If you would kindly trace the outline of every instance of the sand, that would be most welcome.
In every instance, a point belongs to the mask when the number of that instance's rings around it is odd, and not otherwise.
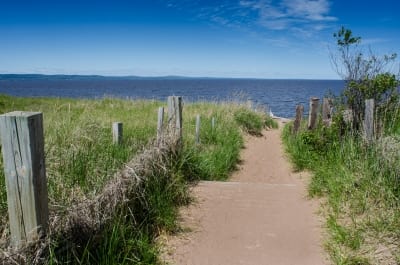
[[[319,202],[308,199],[306,188],[308,177],[306,173],[294,173],[285,155],[280,137],[281,129],[264,131],[262,137],[247,137],[241,156],[242,162],[238,169],[227,182],[202,181],[192,189],[196,201],[189,206],[181,209],[181,225],[186,231],[173,236],[166,236],[164,259],[168,264],[189,265],[230,265],[241,264],[256,265],[260,264],[283,265],[318,265],[329,264],[322,247],[322,223],[317,213]]]

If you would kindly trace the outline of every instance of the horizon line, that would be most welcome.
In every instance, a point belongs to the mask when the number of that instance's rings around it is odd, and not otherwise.
[[[327,78],[310,78],[282,77],[278,77],[274,78],[270,77],[224,77],[202,76],[197,76],[175,75],[162,75],[158,76],[124,75],[114,75],[92,74],[54,74],[32,73],[0,73],[0,76],[17,76],[21,77],[26,76],[26,77],[30,76],[35,77],[66,77],[99,78],[116,78],[121,79],[125,78],[140,79],[241,79],[264,80],[326,80],[339,81],[343,81],[343,79]]]

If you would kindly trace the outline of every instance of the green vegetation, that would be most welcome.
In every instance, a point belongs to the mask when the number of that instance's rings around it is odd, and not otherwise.
[[[396,62],[397,55],[396,53],[379,56],[373,53],[370,48],[367,53],[359,46],[362,42],[361,37],[354,37],[351,30],[342,27],[338,32],[333,34],[337,44],[337,53],[331,53],[331,61],[337,73],[346,81],[346,85],[342,99],[342,103],[352,110],[353,126],[353,130],[360,131],[362,128],[362,123],[366,99],[374,99],[377,107],[378,114],[382,114],[382,112],[390,112],[394,110],[398,98],[397,79],[393,72],[393,66]]]
[[[360,53],[357,57],[348,56],[349,45],[360,43],[361,39],[352,37],[351,31],[343,29],[336,34],[342,55],[341,59],[348,59],[347,84],[341,99],[336,100],[336,110],[332,126],[324,127],[321,120],[317,129],[313,131],[306,130],[304,123],[302,130],[296,135],[291,134],[291,124],[285,127],[283,137],[287,150],[297,170],[310,170],[313,176],[309,185],[309,195],[313,197],[323,197],[323,213],[327,220],[328,237],[326,241],[326,247],[334,264],[346,265],[367,264],[400,264],[400,173],[399,169],[400,155],[400,117],[398,95],[399,81],[393,74],[382,72],[382,68],[369,69],[378,61],[364,59]],[[373,97],[376,101],[376,139],[371,144],[364,141],[362,134],[363,100]],[[353,121],[345,121],[341,111],[350,105],[353,109]],[[353,72],[361,69],[356,67],[365,67],[363,72]]]
[[[278,128],[277,122],[267,115],[255,112],[245,107],[237,108],[234,113],[234,117],[235,121],[239,124],[246,133],[254,135],[261,135],[262,131],[265,127],[270,128]]]
[[[238,104],[230,103],[219,104],[205,103],[185,104],[183,114],[183,132],[184,142],[183,149],[179,152],[173,147],[164,147],[149,153],[149,157],[143,169],[132,174],[144,174],[137,183],[124,187],[121,183],[113,182],[113,176],[127,165],[127,169],[135,167],[130,161],[151,147],[156,133],[157,109],[164,104],[156,101],[124,100],[107,98],[96,100],[79,100],[50,98],[18,98],[1,95],[0,100],[0,113],[18,110],[43,112],[44,120],[46,162],[49,196],[49,205],[54,224],[58,220],[65,228],[55,227],[41,250],[43,259],[34,263],[66,264],[158,264],[158,250],[154,240],[161,231],[173,232],[178,230],[177,219],[177,207],[190,201],[188,190],[189,183],[200,179],[213,180],[225,180],[238,162],[240,150],[243,144],[242,131],[258,132],[266,125],[277,125],[269,117],[261,113],[255,114]],[[77,211],[74,206],[85,209],[86,203],[95,200],[112,205],[112,199],[105,198],[110,194],[123,192],[125,201],[114,207],[102,208],[97,220],[86,220],[86,213]],[[3,170],[0,171],[0,232],[5,240],[8,236],[7,221],[7,205]],[[112,145],[111,124],[116,121],[123,122],[124,129],[123,143],[119,145]],[[196,114],[201,114],[201,125],[200,144],[195,143],[195,118]],[[249,125],[236,118],[237,113],[243,113],[256,122]],[[60,221],[74,213],[76,210],[78,219],[64,222]],[[107,196],[103,196],[105,187],[113,190]],[[211,120],[214,116],[215,126],[211,126]],[[115,208],[116,212],[106,213]],[[27,255],[28,263],[33,263]]]
[[[213,105],[218,109],[210,110],[210,103],[196,103],[191,106],[192,108],[187,109],[184,114],[190,116],[184,119],[190,121],[188,136],[186,138],[187,142],[184,153],[187,155],[187,159],[190,160],[190,167],[184,170],[192,177],[204,180],[226,180],[231,172],[235,167],[239,158],[239,153],[243,143],[241,131],[252,134],[260,135],[263,128],[277,127],[277,123],[263,112],[254,112],[243,106],[232,104]],[[201,145],[195,145],[194,141],[195,129],[195,118],[196,112],[201,113],[209,113],[203,117],[201,123],[202,129],[201,140]],[[212,117],[215,117],[215,128],[212,128]]]
[[[400,238],[400,176],[398,166],[400,155],[400,146],[399,135],[385,136],[370,146],[366,146],[362,138],[349,133],[341,135],[338,126],[334,125],[330,128],[320,127],[314,131],[302,131],[297,135],[292,135],[290,126],[285,127],[283,137],[287,150],[295,165],[297,170],[311,170],[313,175],[309,188],[309,196],[326,198],[323,208],[327,220],[326,225],[329,231],[329,237],[326,243],[326,247],[335,264],[398,264],[400,255],[400,247],[398,243]],[[398,263],[382,263],[381,259]]]
[[[115,99],[91,100],[49,99],[36,98],[30,99],[5,96],[0,96],[0,114],[15,110],[43,112],[44,118],[46,164],[50,204],[66,207],[78,198],[94,196],[100,192],[105,182],[110,179],[114,172],[119,168],[149,141],[151,137],[155,135],[157,114],[155,110],[160,103],[156,102],[113,100]],[[115,121],[120,121],[124,123],[124,144],[119,146],[112,145],[111,123]],[[1,189],[1,200],[0,205],[4,206],[6,202],[4,189]],[[0,170],[0,179],[4,181],[4,171]],[[1,207],[0,211],[3,215],[5,207]],[[142,117],[149,117],[147,120]]]

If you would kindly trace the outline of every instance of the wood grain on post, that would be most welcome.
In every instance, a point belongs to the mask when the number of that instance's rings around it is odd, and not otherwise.
[[[365,101],[365,113],[364,117],[365,117],[364,123],[364,127],[365,137],[367,141],[367,142],[371,143],[374,137],[374,107],[375,109],[374,103],[374,99],[368,99],[366,100]]]
[[[196,132],[195,130],[196,136],[196,144],[199,144],[200,142],[200,115],[197,115],[196,118]]]
[[[164,114],[164,107],[159,107],[158,112],[157,132],[157,142],[160,143],[162,138],[163,132]]]
[[[304,106],[302,105],[297,105],[296,108],[296,115],[295,120],[293,126],[293,132],[294,134],[298,133],[299,129],[300,129],[301,123],[303,116],[304,110]]]
[[[330,126],[332,119],[332,99],[328,98],[323,98],[322,113],[322,119],[324,123],[326,126]]]
[[[308,125],[308,129],[311,130],[315,129],[315,128],[317,124],[317,118],[319,103],[319,98],[314,97],[310,99],[309,117]]]
[[[0,134],[2,147],[8,206],[11,240],[12,246],[21,247],[26,243],[35,241],[44,236],[48,227],[48,199],[44,152],[43,121],[42,113],[34,112],[25,112],[18,111],[0,115]]]
[[[120,144],[122,143],[123,135],[123,124],[120,122],[114,122],[112,126],[113,143],[116,144]]]
[[[169,96],[168,99],[168,123],[170,130],[170,131],[177,140],[181,143],[182,141],[182,97],[178,96]]]

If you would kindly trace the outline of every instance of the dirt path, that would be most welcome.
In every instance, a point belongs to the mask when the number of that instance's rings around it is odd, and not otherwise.
[[[280,130],[265,131],[262,137],[251,137],[246,140],[246,147],[242,153],[242,163],[239,170],[232,177],[229,182],[201,182],[193,190],[197,201],[189,207],[182,209],[182,225],[189,231],[167,239],[167,250],[166,259],[170,264],[191,265],[230,265],[241,264],[256,265],[260,264],[281,265],[318,265],[327,264],[321,245],[321,225],[316,214],[317,203],[306,199],[306,193],[305,182],[301,174],[293,173],[289,164],[284,155],[282,144],[280,138]]]

